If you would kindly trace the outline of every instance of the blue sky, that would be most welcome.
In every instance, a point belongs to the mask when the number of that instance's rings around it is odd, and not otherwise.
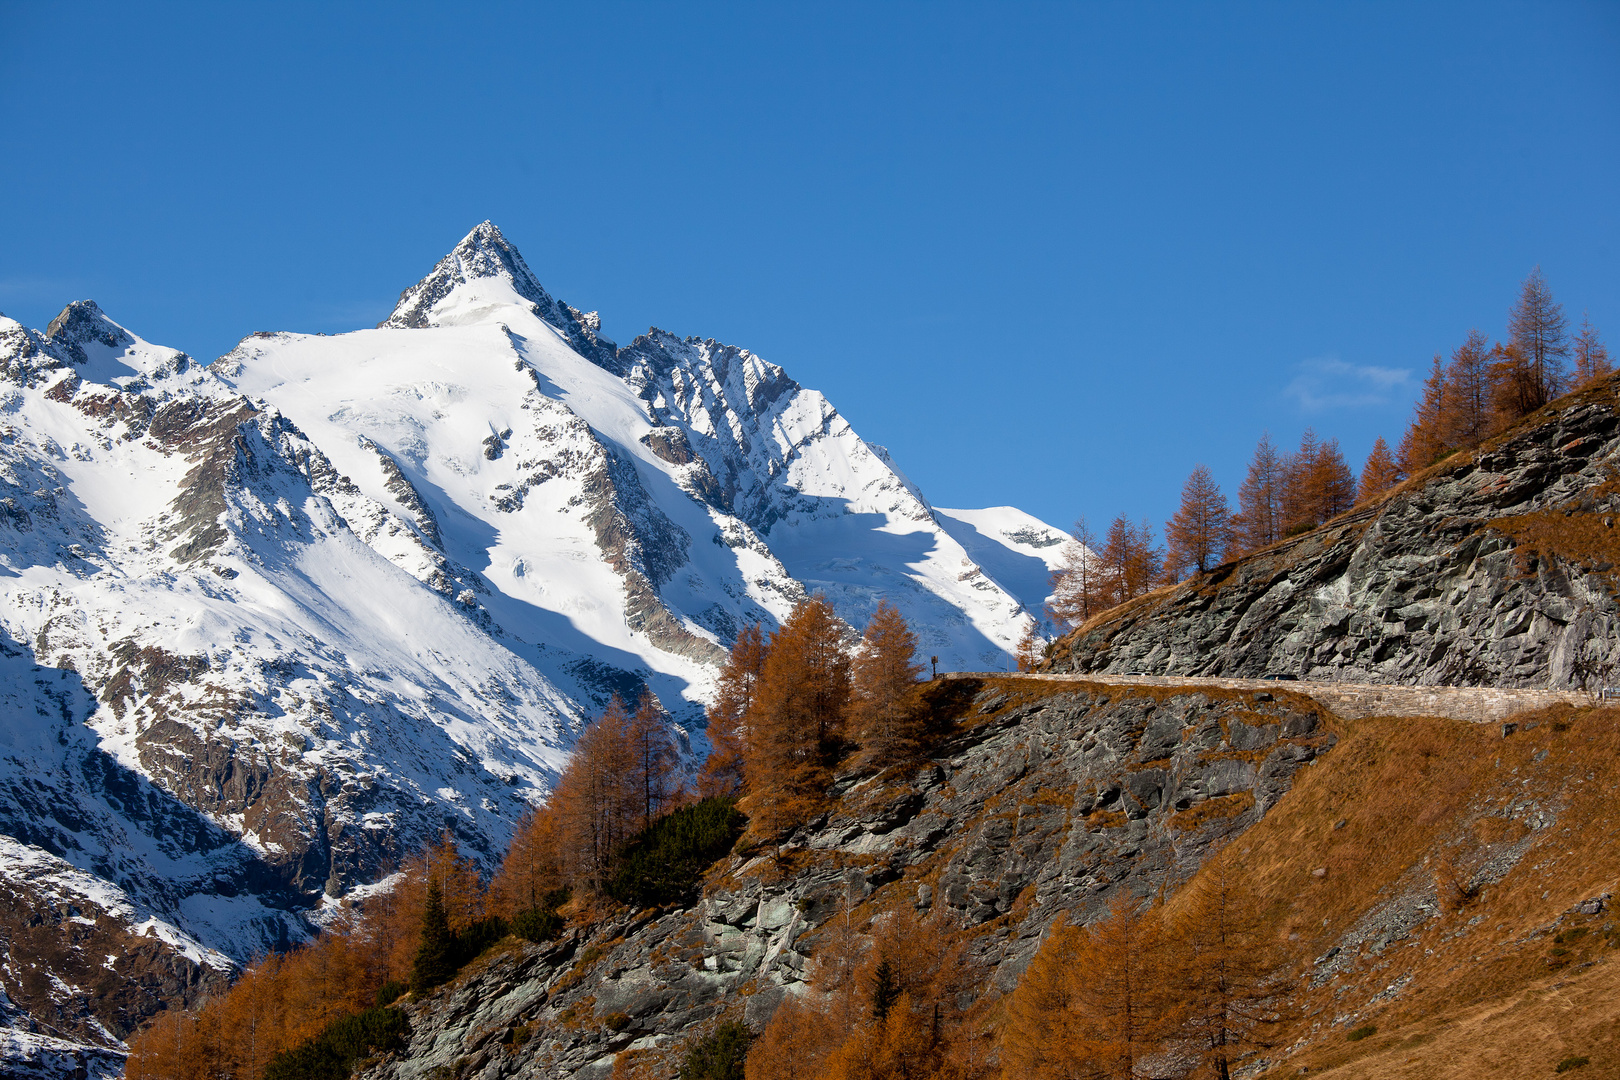
[[[1537,264],[1576,322],[1586,309],[1613,347],[1620,338],[1620,4],[448,5],[52,5],[1,1],[0,310],[35,327],[82,296],[147,338],[211,359],[253,330],[339,331],[371,325],[477,221],[495,219],[555,296],[601,314],[621,342],[651,325],[746,346],[824,392],[868,440],[885,444],[936,504],[1015,504],[1062,526],[1082,512],[1101,525],[1121,511],[1163,523],[1191,467],[1204,461],[1232,494],[1263,428],[1288,445],[1309,425],[1340,442],[1357,470],[1376,434],[1398,437],[1423,367],[1476,326],[1498,336],[1520,281]]]

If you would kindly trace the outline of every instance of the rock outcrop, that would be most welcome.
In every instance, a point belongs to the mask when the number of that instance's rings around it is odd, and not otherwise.
[[[1302,535],[1105,613],[1058,641],[1044,669],[1055,672],[1256,677],[1405,684],[1570,688],[1596,687],[1620,674],[1620,530],[1620,375],[1550,405],[1476,451],[1459,453],[1409,480],[1393,492]]]
[[[746,848],[712,871],[700,902],[684,910],[627,912],[547,946],[512,944],[477,963],[462,979],[409,1006],[413,1035],[408,1048],[363,1074],[369,1078],[552,1076],[607,1077],[619,1051],[674,1051],[694,1026],[721,1016],[741,1018],[759,1031],[786,995],[805,992],[818,945],[834,921],[904,908],[933,914],[972,940],[965,961],[1000,991],[1011,989],[1051,922],[1065,912],[1085,922],[1118,896],[1145,897],[1192,875],[1212,848],[1251,827],[1278,802],[1300,769],[1331,748],[1335,739],[1316,703],[1291,693],[1121,688],[1009,678],[932,683],[933,706],[955,729],[931,760],[913,769],[841,777],[833,810],[791,834],[781,848]]]

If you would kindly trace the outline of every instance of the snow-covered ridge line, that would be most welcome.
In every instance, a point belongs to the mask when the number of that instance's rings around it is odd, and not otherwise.
[[[258,332],[205,368],[118,325],[89,300],[72,303],[42,334],[0,316],[0,643],[38,685],[75,687],[70,708],[42,689],[0,701],[12,728],[41,735],[12,748],[0,785],[0,887],[68,926],[98,880],[108,889],[97,922],[169,955],[192,975],[116,1015],[98,1013],[87,973],[72,974],[80,1035],[127,1034],[163,997],[182,1002],[205,990],[206,972],[306,932],[317,908],[383,874],[399,857],[450,828],[468,853],[492,865],[519,815],[548,791],[581,724],[609,700],[650,686],[667,706],[694,761],[715,665],[743,624],[776,625],[808,592],[821,591],[858,627],[884,598],[898,605],[942,668],[1000,667],[1045,592],[1057,531],[1016,511],[936,511],[883,448],[864,442],[823,395],[748,350],[653,329],[622,348],[600,333],[600,319],[554,299],[496,227],[484,222],[411,289],[382,327],[333,336]],[[0,988],[29,1010],[66,1008],[38,988],[25,993],[0,976]],[[61,798],[29,800],[21,777],[48,771]],[[43,858],[85,877],[4,876]],[[70,829],[65,807],[82,795],[104,809]]]

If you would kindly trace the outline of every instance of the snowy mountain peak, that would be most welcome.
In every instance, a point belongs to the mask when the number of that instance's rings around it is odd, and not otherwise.
[[[552,326],[577,352],[606,369],[616,370],[617,344],[600,334],[600,320],[595,312],[583,312],[555,300],[538,281],[518,251],[488,219],[477,226],[418,283],[404,291],[392,315],[379,328],[412,329],[513,321],[513,307],[530,312]]]
[[[121,350],[135,343],[135,337],[105,315],[93,299],[70,302],[47,327],[45,339],[55,345],[77,364],[87,363],[86,344],[100,344],[116,350]]]
[[[531,306],[539,315],[556,305],[530,270],[518,250],[505,239],[498,227],[486,219],[469,233],[419,282],[404,291],[391,317],[379,326],[395,328],[416,328],[469,322],[466,309],[516,304]]]

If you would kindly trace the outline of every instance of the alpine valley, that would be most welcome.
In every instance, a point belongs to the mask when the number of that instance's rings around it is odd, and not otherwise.
[[[1028,612],[1039,610],[1065,534],[1011,507],[964,511],[934,508],[881,446],[864,441],[822,395],[747,350],[654,329],[623,347],[603,336],[599,319],[552,298],[495,226],[482,223],[409,290],[380,327],[335,336],[257,332],[211,364],[145,341],[87,301],[72,303],[42,332],[0,316],[0,942],[0,1075],[116,1075],[125,1038],[164,1006],[189,1006],[225,983],[251,955],[307,938],[335,901],[385,877],[394,862],[449,829],[466,852],[493,866],[524,809],[544,799],[582,726],[616,694],[632,700],[644,684],[658,694],[690,763],[703,755],[703,710],[717,667],[740,626],[775,626],[803,596],[819,591],[856,628],[886,599],[897,605],[942,669],[1005,669]]]

